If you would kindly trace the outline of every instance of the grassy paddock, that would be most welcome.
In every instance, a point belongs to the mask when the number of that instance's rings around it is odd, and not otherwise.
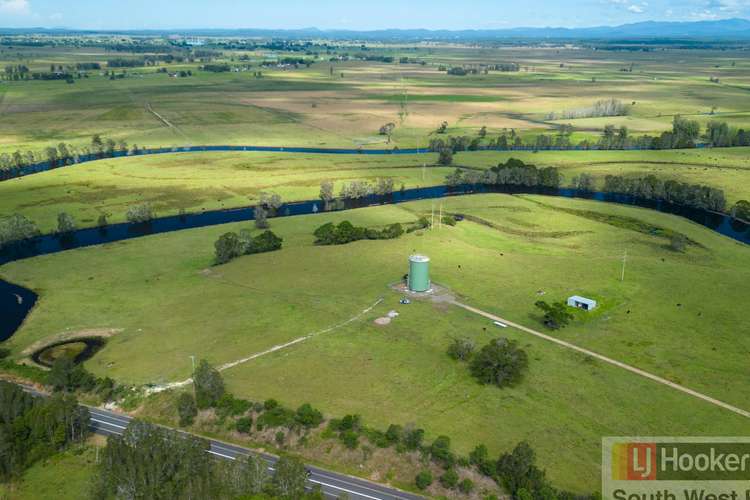
[[[435,166],[436,155],[386,155],[382,156],[286,154],[280,153],[179,153],[166,155],[110,159],[78,165],[0,183],[0,214],[21,213],[36,221],[45,232],[55,229],[58,212],[66,211],[76,218],[80,226],[93,226],[101,213],[108,214],[111,223],[123,221],[128,207],[144,201],[151,202],[159,215],[172,215],[184,210],[189,212],[251,205],[257,201],[261,191],[275,191],[288,201],[318,198],[320,182],[327,179],[334,180],[337,194],[344,183],[354,180],[374,180],[380,177],[393,179],[397,190],[402,185],[408,188],[441,184],[453,168]],[[725,190],[730,204],[740,199],[750,199],[750,168],[747,164],[748,148],[710,150],[626,152],[621,151],[511,152],[463,152],[455,156],[455,165],[477,168],[487,168],[514,156],[532,164],[559,166],[564,176],[564,185],[583,172],[593,174],[601,187],[605,175],[649,175],[711,185]]]
[[[428,429],[430,438],[447,433],[463,454],[482,441],[496,454],[523,439],[531,441],[555,484],[582,492],[597,488],[600,438],[605,435],[742,435],[748,426],[745,419],[649,381],[509,329],[502,331],[487,321],[451,306],[417,302],[403,307],[387,286],[406,272],[406,256],[417,250],[432,256],[432,280],[450,287],[463,301],[523,324],[542,329],[535,300],[559,301],[575,293],[597,298],[602,306],[590,314],[579,313],[571,326],[554,335],[652,372],[746,409],[750,406],[747,384],[749,344],[741,306],[726,297],[741,297],[750,279],[748,248],[680,218],[631,207],[536,196],[480,195],[444,199],[443,211],[468,213],[492,224],[464,221],[453,227],[406,235],[397,240],[362,241],[343,246],[314,247],[312,230],[324,222],[348,219],[357,225],[373,226],[408,221],[431,210],[433,201],[274,220],[271,227],[285,239],[282,251],[239,258],[224,266],[210,267],[213,241],[224,231],[243,227],[243,223],[155,236],[11,263],[0,268],[1,276],[39,291],[39,303],[19,332],[7,343],[16,358],[32,343],[61,333],[92,328],[123,328],[86,366],[97,374],[137,383],[174,381],[189,377],[191,354],[220,365],[308,334],[327,330],[305,342],[225,371],[226,382],[234,393],[258,401],[272,396],[291,406],[307,401],[335,416],[358,411],[373,425],[414,422]],[[444,353],[452,337],[467,336],[482,344],[501,334],[517,339],[530,355],[530,370],[519,387],[502,390],[477,385],[462,366]],[[628,218],[685,235],[694,242],[684,254],[670,251],[667,238],[607,222]],[[389,326],[377,327],[372,321],[392,309],[401,313]],[[385,302],[346,326],[328,330],[359,314],[382,296]],[[626,280],[619,281],[623,250],[629,251]],[[601,218],[579,217],[574,211],[597,212]]]

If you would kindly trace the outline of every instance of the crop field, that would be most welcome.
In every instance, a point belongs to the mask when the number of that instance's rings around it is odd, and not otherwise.
[[[448,122],[450,134],[474,133],[485,125],[491,134],[510,128],[526,133],[555,130],[560,124],[572,124],[578,137],[597,136],[605,125],[628,126],[633,134],[667,131],[676,113],[705,123],[717,119],[736,127],[750,128],[750,108],[748,100],[750,65],[741,50],[710,50],[635,52],[605,52],[582,47],[508,48],[425,47],[383,47],[377,52],[395,58],[395,63],[356,60],[330,61],[330,56],[358,56],[356,49],[305,57],[310,67],[264,66],[260,79],[255,72],[267,55],[262,51],[226,52],[214,62],[236,62],[236,57],[246,57],[245,66],[256,65],[252,71],[214,73],[201,70],[198,62],[163,63],[156,66],[127,68],[124,77],[112,79],[97,69],[67,85],[64,81],[3,81],[0,85],[0,152],[31,149],[39,151],[64,141],[81,147],[96,133],[142,146],[202,144],[237,144],[384,147],[387,138],[377,134],[380,126],[391,121],[397,125],[389,146],[412,147],[423,144],[442,121]],[[32,48],[0,46],[0,65],[25,64],[32,71],[47,71],[51,65],[102,64],[116,55],[97,48]],[[561,119],[551,116],[586,108],[598,100],[615,98],[631,106],[627,116]],[[518,63],[519,72],[493,71],[462,76],[449,75],[440,67]],[[193,76],[175,79],[168,73],[190,70]],[[413,62],[398,64],[400,56]],[[279,52],[274,57],[299,55]],[[135,55],[123,53],[116,56],[131,58]]]
[[[309,401],[332,416],[359,412],[367,422],[379,427],[414,422],[426,429],[429,437],[450,435],[457,450],[464,453],[485,442],[494,455],[524,438],[530,441],[555,485],[583,492],[597,487],[601,435],[743,435],[747,427],[746,419],[663,386],[512,329],[502,329],[451,304],[416,301],[404,306],[388,285],[399,280],[406,270],[406,257],[416,250],[432,257],[432,280],[449,288],[460,301],[536,329],[543,329],[533,302],[562,300],[575,293],[597,298],[602,307],[589,314],[579,313],[571,325],[553,335],[661,376],[745,409],[750,407],[747,379],[750,344],[742,309],[728,299],[747,287],[750,259],[745,247],[680,218],[631,207],[539,196],[477,195],[273,220],[271,229],[285,239],[282,251],[242,257],[222,266],[212,266],[213,243],[219,234],[248,225],[235,224],[149,237],[6,264],[0,270],[1,277],[36,290],[41,299],[23,326],[7,343],[17,360],[29,354],[30,348],[69,333],[107,330],[113,332],[105,348],[85,364],[94,373],[137,384],[177,382],[190,376],[192,354],[220,366],[313,333],[309,339],[223,371],[231,392],[256,401],[272,397],[291,406]],[[481,345],[501,335],[518,340],[529,355],[531,368],[521,384],[509,390],[477,385],[464,365],[445,354],[452,337],[467,336]],[[407,234],[396,240],[361,241],[341,246],[314,246],[312,231],[324,222],[345,220],[368,227],[411,221],[432,210],[433,204],[445,212],[473,216],[455,225]],[[681,232],[691,241],[685,253],[671,251],[666,233]],[[400,314],[384,327],[373,323],[392,309]],[[629,252],[625,280],[620,282],[623,251]]]

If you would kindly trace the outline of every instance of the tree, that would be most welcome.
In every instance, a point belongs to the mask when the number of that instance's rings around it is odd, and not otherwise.
[[[431,472],[427,470],[422,470],[424,471],[419,472],[415,478],[415,483],[418,489],[424,490],[430,486],[433,482],[433,478]]]
[[[558,301],[551,304],[540,300],[535,303],[535,306],[544,312],[544,325],[553,330],[556,330],[567,326],[574,317],[568,310],[566,304]]]
[[[480,138],[485,138],[487,134],[487,128],[486,126],[482,126],[478,134]]]
[[[573,187],[583,192],[591,192],[595,190],[595,182],[594,177],[590,174],[586,173],[582,173],[578,176],[573,178]]]
[[[448,125],[447,121],[443,121],[436,131],[438,134],[442,134],[446,133],[448,126]]]
[[[195,392],[195,397],[198,408],[207,408],[215,405],[224,394],[225,390],[223,380],[219,372],[214,368],[203,358],[200,362],[193,375],[193,379]]]
[[[539,469],[535,466],[535,453],[527,442],[523,441],[518,444],[511,453],[505,453],[497,460],[496,471],[497,475],[511,494],[519,496],[518,493],[522,489],[526,489],[529,493],[536,492],[540,492],[548,487],[544,472]],[[537,498],[535,494],[533,497]]]
[[[196,403],[193,394],[187,393],[182,393],[178,399],[178,403],[179,425],[183,427],[191,425],[198,413]]]
[[[239,418],[236,422],[235,427],[238,432],[246,434],[250,434],[252,427],[253,422],[252,417],[246,416]]]
[[[452,466],[456,459],[450,449],[450,438],[447,436],[441,435],[434,440],[430,447],[430,453],[433,459],[434,460],[448,467]]]
[[[97,221],[97,226],[101,228],[107,227],[108,223],[107,214],[100,214]]]
[[[254,214],[255,218],[254,222],[256,228],[261,229],[266,229],[269,227],[268,218],[268,212],[266,208],[261,205],[257,205],[254,210]]]
[[[741,219],[746,221],[750,221],[750,202],[744,200],[740,200],[734,205],[731,211],[732,218]]]
[[[454,338],[448,349],[448,355],[455,360],[467,361],[472,355],[476,346],[473,341],[467,338]]]
[[[330,205],[334,198],[334,185],[333,181],[327,180],[321,182],[319,197],[323,201],[324,205],[324,210],[330,210]]]
[[[276,462],[276,470],[273,477],[273,485],[274,493],[282,498],[286,499],[295,500],[304,496],[305,492],[305,484],[307,472],[303,463],[297,457],[283,456]]]
[[[215,243],[215,260],[216,264],[223,264],[244,253],[244,247],[237,234],[233,232],[228,232],[221,235]]]
[[[92,149],[97,155],[101,155],[102,152],[104,147],[104,144],[100,135],[99,134],[95,134],[92,138],[91,144],[92,148]]]
[[[519,383],[528,364],[527,354],[517,346],[517,342],[505,338],[493,339],[474,356],[470,365],[471,374],[482,384],[493,384],[499,387],[513,386]]]
[[[395,123],[390,122],[380,127],[379,132],[380,135],[384,135],[387,136],[387,142],[390,143],[392,134],[396,126]]]
[[[58,213],[57,220],[58,221],[57,232],[60,234],[68,234],[76,230],[76,225],[75,221],[72,216],[65,212]]]
[[[438,164],[444,166],[450,166],[453,161],[453,150],[448,147],[444,147],[439,151]]]
[[[231,462],[225,470],[223,481],[224,486],[233,498],[244,497],[261,494],[266,488],[270,479],[266,463],[258,456],[251,454],[252,455],[242,456]]]
[[[129,207],[126,213],[126,218],[128,222],[135,224],[147,223],[155,218],[155,213],[150,203],[146,202]]]

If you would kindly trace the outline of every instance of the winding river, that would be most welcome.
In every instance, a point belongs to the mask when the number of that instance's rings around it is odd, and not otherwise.
[[[639,199],[631,196],[592,192],[583,192],[570,188],[551,189],[510,186],[487,186],[464,185],[455,187],[439,186],[410,189],[395,192],[389,195],[372,195],[363,199],[345,201],[338,210],[348,210],[373,205],[399,203],[422,199],[433,199],[456,195],[492,192],[515,194],[535,194],[590,199],[605,202],[634,205],[685,217],[712,230],[746,244],[750,244],[750,224],[735,220],[724,214],[684,207],[668,203]],[[16,260],[79,248],[186,229],[199,228],[228,223],[253,220],[255,211],[250,207],[208,211],[199,213],[162,217],[145,224],[120,223],[101,228],[80,229],[66,235],[45,235],[9,246],[0,252],[0,265]],[[20,326],[37,300],[36,294],[28,289],[0,280],[0,342],[9,339]],[[280,217],[314,214],[323,210],[321,200],[310,200],[285,204],[277,211]]]

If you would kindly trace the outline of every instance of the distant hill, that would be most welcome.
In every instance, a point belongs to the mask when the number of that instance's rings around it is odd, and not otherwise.
[[[517,28],[484,30],[455,30],[398,29],[374,30],[370,31],[324,30],[313,28],[286,30],[252,29],[172,29],[150,30],[113,30],[97,31],[60,28],[0,28],[0,34],[99,34],[162,35],[263,37],[277,37],[291,39],[302,39],[321,38],[347,40],[438,40],[471,41],[500,39],[601,40],[626,39],[716,39],[750,40],[750,20],[734,18],[721,20],[686,22],[666,22],[650,21],[613,26],[604,26],[581,28],[546,27],[542,28],[521,27]]]

